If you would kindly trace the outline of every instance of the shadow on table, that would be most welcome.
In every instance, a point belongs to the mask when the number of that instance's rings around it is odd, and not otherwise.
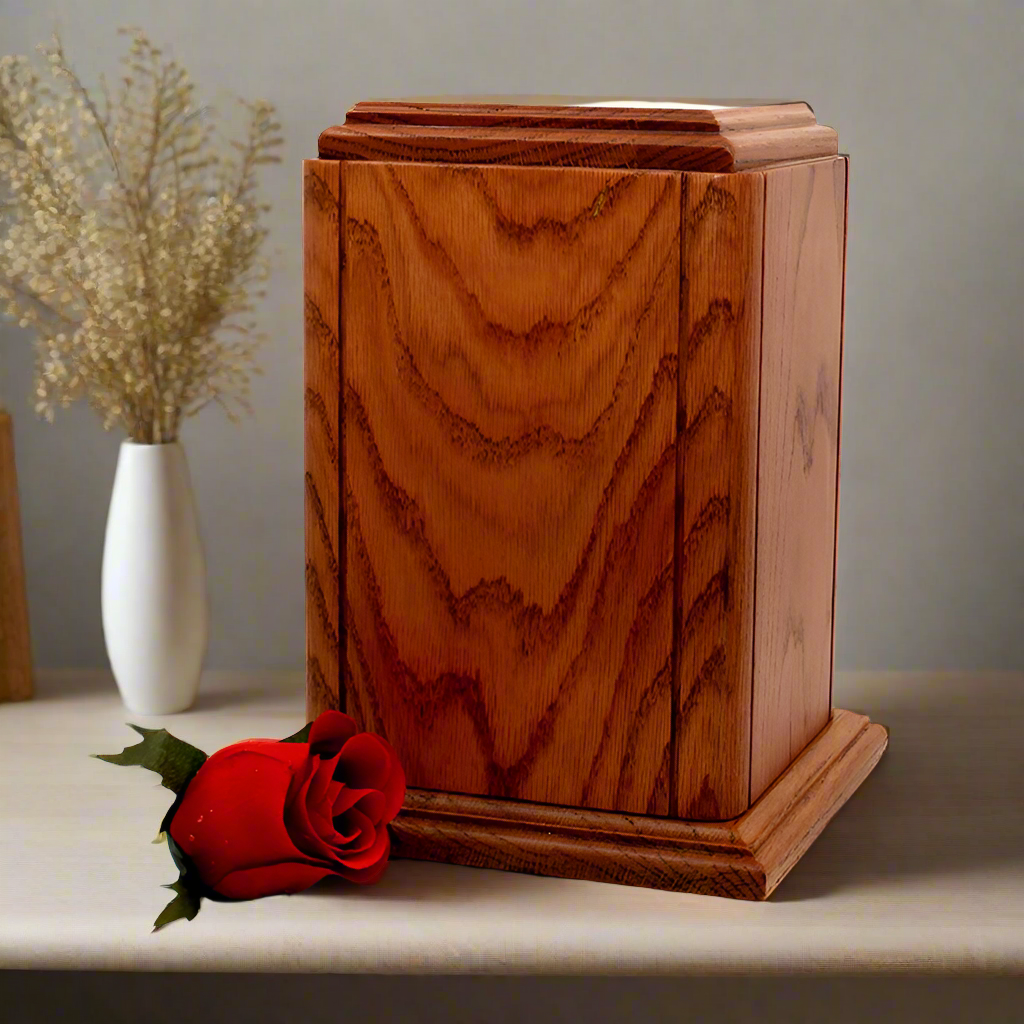
[[[468,868],[451,865],[409,860],[394,860],[380,882],[354,891],[352,885],[341,879],[326,878],[306,893],[299,894],[294,898],[318,898],[327,894],[347,899],[357,897],[360,902],[428,903],[448,906],[480,900],[514,901],[519,899],[544,902],[547,891],[552,899],[564,899],[564,880],[518,873]],[[495,878],[500,873],[500,887],[496,887]]]
[[[264,702],[279,703],[280,696],[273,686],[236,685],[228,689],[210,692],[201,690],[192,708],[181,717],[194,712],[205,712],[234,707],[244,708],[250,712]],[[295,694],[296,722],[300,721],[304,712],[304,693],[300,690]]]
[[[890,730],[890,744],[881,762],[770,899],[781,902],[819,897],[870,880],[974,872],[1024,861],[1024,694],[1017,694],[1020,676],[982,674],[973,679],[963,676],[916,681],[909,685],[897,677],[877,677],[858,690],[865,706],[851,706],[838,684],[834,704],[867,714]]]

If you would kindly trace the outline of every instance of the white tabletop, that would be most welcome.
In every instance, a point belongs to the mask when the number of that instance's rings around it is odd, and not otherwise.
[[[869,714],[892,730],[883,761],[767,903],[757,903],[396,860],[378,885],[363,889],[329,881],[301,894],[236,904],[204,903],[198,918],[150,934],[153,920],[172,894],[159,886],[177,877],[166,846],[149,844],[173,796],[145,769],[112,766],[86,755],[116,752],[137,739],[124,722],[162,726],[208,752],[247,736],[283,737],[302,725],[304,699],[301,676],[210,673],[192,712],[150,720],[126,713],[108,676],[100,673],[51,673],[39,679],[37,700],[0,706],[0,968],[383,973],[697,974],[756,971],[1024,970],[1024,675],[845,675],[836,680],[835,704]]]

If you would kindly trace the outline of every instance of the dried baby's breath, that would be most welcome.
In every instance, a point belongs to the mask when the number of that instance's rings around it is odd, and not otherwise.
[[[158,443],[176,440],[182,420],[214,401],[232,418],[248,406],[249,380],[258,370],[253,356],[260,341],[251,313],[268,268],[256,257],[267,232],[260,221],[267,209],[256,197],[257,174],[283,140],[270,103],[244,103],[249,123],[246,139],[219,147],[206,111],[198,106],[194,86],[184,69],[153,46],[143,32],[134,28],[116,96],[102,78],[98,98],[87,90],[69,64],[59,39],[39,48],[47,67],[40,71],[26,57],[0,57],[0,231],[0,310],[37,333],[36,411],[52,421],[56,409],[84,397],[100,414],[107,429],[120,425],[135,442]]]

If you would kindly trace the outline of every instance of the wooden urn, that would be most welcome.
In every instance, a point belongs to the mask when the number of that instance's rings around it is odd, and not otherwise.
[[[304,162],[307,695],[309,716],[338,707],[394,745],[408,773],[409,797],[392,830],[396,856],[752,899],[769,895],[883,754],[888,734],[863,716],[832,708],[833,624],[848,160],[806,103],[490,98],[363,102],[319,137],[319,159]]]

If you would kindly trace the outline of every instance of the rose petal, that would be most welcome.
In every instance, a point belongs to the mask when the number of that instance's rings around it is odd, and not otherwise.
[[[354,806],[371,820],[375,826],[381,823],[386,804],[386,799],[384,794],[377,790],[365,791]]]
[[[381,857],[386,855],[389,845],[388,833],[385,826],[373,832],[373,842],[362,851],[354,852],[345,851],[340,858],[341,864],[350,869],[360,869],[368,867],[378,862]]]
[[[388,863],[390,851],[390,839],[385,831],[385,848],[378,861],[368,867],[360,869],[351,869],[340,866],[337,870],[338,875],[355,884],[373,884],[383,875]]]
[[[313,785],[306,795],[306,804],[305,808],[308,819],[312,827],[321,840],[331,845],[335,845],[339,840],[333,822],[333,804],[327,797],[319,801],[314,801],[313,792]],[[331,782],[331,788],[340,784]],[[325,766],[329,762],[322,762]]]
[[[342,749],[346,742],[358,733],[358,727],[351,717],[337,710],[329,710],[321,713],[313,722],[310,730],[309,741],[311,751],[322,756],[332,756]]]
[[[352,834],[344,835],[337,832],[332,820],[321,824],[312,820],[320,815],[315,810],[310,814],[310,808],[302,802],[307,793],[302,792],[295,806],[286,809],[286,824],[297,846],[309,856],[335,864],[342,863],[342,854],[355,854],[373,844],[373,824],[368,817],[358,812],[348,822]],[[373,790],[366,795],[384,799]]]
[[[231,872],[219,881],[215,890],[225,897],[239,899],[253,899],[276,894],[290,894],[305,890],[328,875],[337,873],[333,869],[291,862],[239,869]]]
[[[340,778],[353,788],[371,788],[381,791],[385,798],[385,805],[379,820],[389,823],[398,813],[405,798],[406,784],[404,771],[392,746],[384,739],[376,735],[364,733],[356,737],[343,748],[334,777]]]
[[[190,782],[169,827],[171,835],[182,850],[194,863],[203,881],[214,887],[229,873],[237,870],[294,862],[318,867],[322,866],[298,848],[289,834],[284,821],[285,800],[295,778],[306,766],[305,756],[295,765],[285,763],[271,755],[262,747],[252,750],[234,745],[210,756]]]
[[[376,831],[372,821],[358,810],[352,808],[334,819],[335,828],[345,844],[339,851],[339,855],[345,856],[363,851],[373,844]]]
[[[333,805],[333,800],[329,800],[328,794],[331,788],[337,784],[333,779],[333,774],[336,769],[338,754],[330,758],[313,758],[316,768],[315,776],[307,797],[307,804],[314,806],[322,806],[327,810]]]
[[[344,788],[344,785],[340,782],[336,781],[332,779],[328,788],[326,801],[329,806],[333,807],[339,795]]]
[[[302,743],[283,743],[279,741],[266,739],[249,739],[218,749],[212,757],[225,757],[237,753],[258,753],[287,765],[295,767],[306,762],[309,757],[309,745]]]
[[[334,778],[353,788],[383,790],[392,772],[393,755],[389,745],[374,734],[360,733],[348,741],[341,750]]]
[[[341,834],[336,830],[333,818],[328,815],[330,808],[324,803],[314,804],[311,795],[324,768],[309,778],[296,795],[295,800],[284,809],[285,824],[297,847],[309,856],[328,861],[336,861],[339,847],[355,850],[363,848],[370,840],[364,839],[364,833],[374,825],[371,817],[363,810],[361,815],[348,820],[349,834]],[[362,791],[364,797],[383,799],[381,795],[372,791]],[[321,766],[329,764],[322,761]]]
[[[357,804],[360,799],[366,794],[379,791],[372,789],[360,789],[343,786],[334,802],[332,809],[332,813],[335,817],[339,816]]]
[[[315,780],[315,774],[307,777],[304,784],[284,808],[284,819],[285,825],[296,846],[309,856],[320,859],[331,859],[331,849],[324,840],[309,815],[308,794]]]
[[[342,866],[337,867],[337,872],[341,878],[360,886],[366,886],[371,885],[379,879],[387,866],[388,858],[391,854],[391,839],[385,831],[384,836],[384,849],[377,861],[368,867],[359,867],[355,868]]]
[[[289,792],[289,808],[293,807],[294,803],[301,801],[304,807],[305,821],[299,811],[292,811],[292,820],[299,820],[315,838],[311,839],[312,845],[310,852],[314,849],[322,856],[324,855],[323,843],[335,843],[336,836],[332,820],[333,814],[333,799],[328,795],[342,788],[340,784],[333,781],[332,774],[336,765],[337,755],[331,759],[311,758],[311,763],[317,766],[306,792]]]
[[[358,808],[352,807],[336,821],[323,819],[323,805],[312,806],[308,800],[316,779],[309,779],[298,794],[295,803],[285,809],[285,823],[297,847],[309,856],[336,863],[348,863],[353,856],[364,857],[364,851],[371,850],[380,845],[375,825],[384,806],[384,795],[375,790],[354,791],[358,798]],[[336,829],[335,824],[342,825],[345,831],[341,832]],[[379,850],[367,863],[373,862],[379,854]],[[354,866],[363,867],[365,863],[361,861]]]
[[[329,815],[324,813],[319,809],[310,809],[307,805],[307,810],[309,813],[309,819],[318,836],[326,843],[334,843],[336,840],[336,834],[332,819]]]
[[[349,844],[357,841],[364,831],[365,823],[361,822],[346,821],[344,815],[332,818],[332,836],[329,841],[334,847],[345,847]]]

